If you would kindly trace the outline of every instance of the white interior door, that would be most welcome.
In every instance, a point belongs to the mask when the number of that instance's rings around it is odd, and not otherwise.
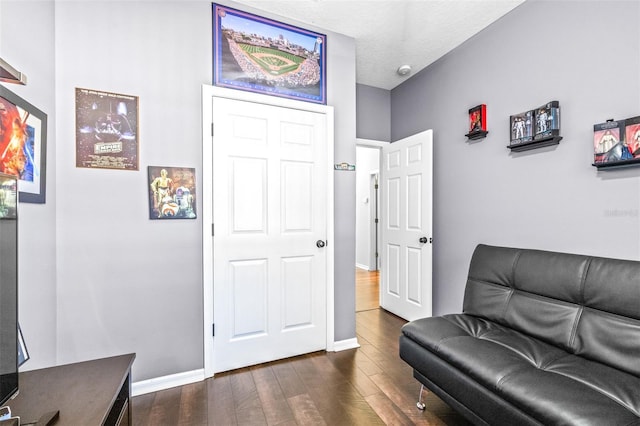
[[[432,131],[429,130],[382,147],[381,182],[382,207],[381,246],[381,307],[407,320],[431,316],[432,312],[432,162],[433,141]]]
[[[219,372],[323,349],[327,346],[327,152],[327,118],[324,114],[294,109],[214,97],[213,102],[214,135],[213,140],[213,296],[215,333],[213,347],[213,370]]]

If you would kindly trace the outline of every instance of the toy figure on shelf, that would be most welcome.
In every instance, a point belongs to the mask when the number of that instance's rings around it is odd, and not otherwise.
[[[609,121],[594,126],[594,159],[595,163],[606,163],[632,159],[633,157],[628,147],[624,142],[624,134],[620,130],[624,123],[623,121]]]
[[[485,137],[487,133],[486,112],[486,104],[482,104],[469,109],[469,132],[465,136],[471,139],[477,139]]]
[[[558,101],[551,101],[536,109],[534,113],[535,115],[536,122],[534,139],[536,140],[559,136],[560,128],[560,109]]]
[[[531,141],[533,138],[533,119],[534,111],[526,111],[526,112],[510,116],[510,131],[511,137],[510,144],[512,145]]]

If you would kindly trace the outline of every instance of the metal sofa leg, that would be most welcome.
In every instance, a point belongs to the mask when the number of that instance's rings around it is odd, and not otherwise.
[[[425,385],[421,385],[418,401],[416,405],[419,410],[424,411],[426,407],[425,403],[422,401],[422,397],[424,386]]]

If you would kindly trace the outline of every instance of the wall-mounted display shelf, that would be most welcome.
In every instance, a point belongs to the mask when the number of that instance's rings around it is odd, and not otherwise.
[[[560,110],[559,101],[550,101],[540,107],[510,116],[510,144],[507,148],[517,152],[558,144],[561,139],[560,134]]]
[[[599,169],[597,170],[606,169],[613,169],[631,166],[636,166],[640,165],[640,158],[635,158],[631,159],[625,160],[598,163],[594,163],[591,165]]]
[[[464,135],[470,140],[476,140],[481,139],[486,137],[486,135],[490,132],[486,131],[474,131]]]
[[[561,140],[562,140],[562,136],[553,136],[546,138],[524,142],[510,145],[506,146],[514,152],[520,152],[554,145],[558,145]]]

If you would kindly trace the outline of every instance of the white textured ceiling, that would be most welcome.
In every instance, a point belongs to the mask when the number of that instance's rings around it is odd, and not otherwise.
[[[441,57],[525,1],[522,0],[314,0],[235,0],[239,3],[352,37],[356,40],[356,61],[357,83],[389,90]],[[412,73],[403,77],[396,73],[398,67],[405,64],[412,66]],[[328,39],[328,50],[331,45]]]

